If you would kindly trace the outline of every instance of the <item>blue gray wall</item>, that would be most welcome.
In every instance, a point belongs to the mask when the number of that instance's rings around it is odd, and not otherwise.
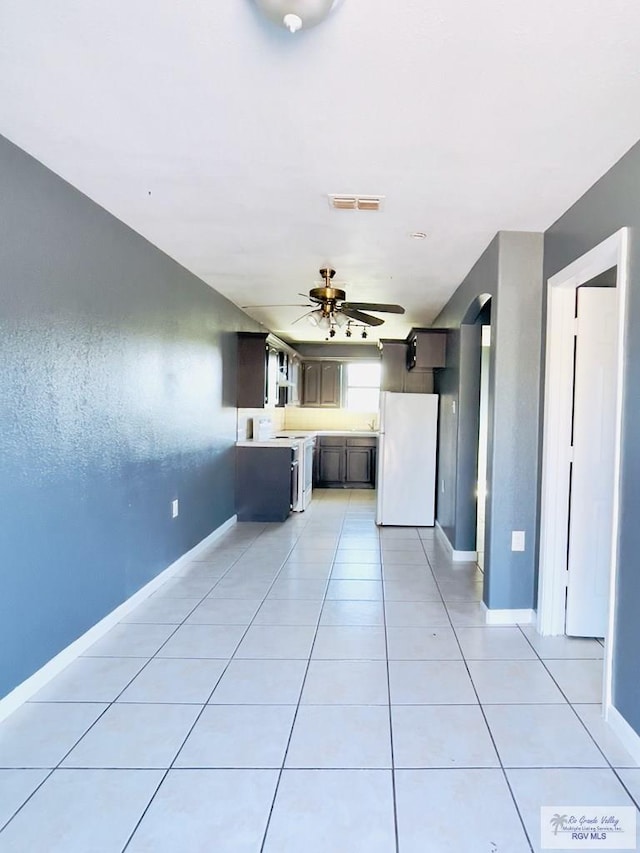
[[[480,332],[475,323],[484,297],[491,296],[492,339],[490,373],[488,453],[484,600],[489,608],[527,609],[535,606],[536,576],[538,443],[540,404],[540,358],[542,311],[542,234],[499,232],[432,325],[449,330],[447,345],[447,367],[437,372],[437,390],[441,395],[438,519],[455,550],[476,550],[476,498],[480,360]],[[511,552],[511,530],[525,530],[526,551]]]
[[[618,591],[616,603],[617,630],[614,640],[614,675],[613,698],[615,706],[635,730],[640,734],[640,550],[640,423],[640,222],[640,144],[637,144],[545,233],[545,280],[559,271],[622,227],[629,226],[631,230],[629,268],[630,288],[628,296],[625,356],[625,393],[623,417],[622,469]]]
[[[434,322],[434,327],[447,329],[446,367],[435,372],[435,391],[440,394],[440,411],[438,463],[437,519],[455,550],[475,551],[477,457],[479,413],[480,348],[475,321],[489,297],[493,303],[497,294],[501,235],[497,234]]]
[[[0,137],[0,590],[0,697],[9,691],[234,513],[235,365],[235,331],[257,329],[253,321],[209,287],[19,149]],[[171,521],[170,502],[179,498],[180,516]]]

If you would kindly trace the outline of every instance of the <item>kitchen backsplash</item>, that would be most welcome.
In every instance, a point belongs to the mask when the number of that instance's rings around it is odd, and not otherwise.
[[[271,418],[274,434],[285,429],[285,416],[286,408],[269,408],[243,409],[238,409],[237,424],[237,440],[242,441],[248,439],[253,438],[253,418]]]
[[[303,407],[288,407],[283,410],[284,414],[284,426],[278,429],[295,430],[368,430],[374,423],[374,430],[378,427],[378,412],[369,413],[357,412],[344,409],[338,409]]]
[[[355,412],[344,409],[293,407],[275,408],[238,409],[237,428],[237,440],[241,441],[253,438],[253,418],[269,418],[272,422],[273,433],[286,430],[368,430],[374,424],[374,429],[378,429],[378,413]]]

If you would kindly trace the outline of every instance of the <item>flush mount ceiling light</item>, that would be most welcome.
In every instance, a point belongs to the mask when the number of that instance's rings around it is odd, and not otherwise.
[[[255,0],[257,6],[271,21],[285,27],[292,33],[315,26],[323,21],[342,0]]]

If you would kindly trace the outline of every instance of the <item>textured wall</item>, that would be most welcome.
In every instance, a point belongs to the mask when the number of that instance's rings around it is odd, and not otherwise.
[[[235,330],[257,328],[241,311],[109,214],[4,139],[0,138],[0,525],[0,696],[5,694],[234,513],[235,367]],[[180,500],[180,518],[171,521],[170,501]]]
[[[445,479],[445,494],[439,496],[438,519],[456,550],[475,550],[475,529],[481,333],[474,323],[480,308],[479,296],[490,294],[492,335],[489,396],[489,432],[486,517],[488,533],[485,544],[485,604],[494,609],[534,608],[536,564],[540,359],[542,304],[542,234],[499,232],[434,323],[434,327],[450,329],[447,350],[447,369],[437,372],[438,392],[442,395],[439,460],[439,480]],[[525,530],[526,552],[511,552],[511,530]]]
[[[629,268],[630,289],[628,295],[625,359],[625,394],[623,412],[622,470],[620,517],[618,592],[616,602],[617,627],[614,648],[614,705],[640,735],[640,671],[638,662],[640,646],[640,527],[638,520],[640,509],[640,418],[640,267],[640,143],[626,155],[547,231],[545,237],[545,279],[553,275],[622,227],[628,226],[631,230]]]
[[[539,445],[541,406],[540,388],[541,374],[543,234],[502,232],[500,236],[500,253],[498,297],[492,308],[493,377],[490,382],[493,404],[489,420],[487,516],[489,520],[489,536],[485,551],[491,568],[484,600],[492,608],[536,608]],[[511,533],[514,529],[525,531],[526,547],[524,552],[511,552]]]

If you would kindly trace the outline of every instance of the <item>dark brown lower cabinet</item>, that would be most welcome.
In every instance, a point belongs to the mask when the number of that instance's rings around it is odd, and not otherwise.
[[[341,436],[319,436],[315,485],[321,488],[375,488],[377,437],[339,435]]]
[[[368,447],[358,447],[350,448],[348,447],[346,451],[346,474],[345,479],[348,484],[369,484],[373,485],[373,467],[372,450]]]
[[[297,487],[297,472],[294,468],[294,454],[291,447],[272,447],[274,448],[240,446],[236,448],[236,510],[238,521],[261,522],[282,522],[289,516],[295,496],[292,491]]]
[[[332,446],[326,447],[319,447],[319,478],[318,485],[324,487],[341,486],[345,480],[345,457],[344,448]]]

